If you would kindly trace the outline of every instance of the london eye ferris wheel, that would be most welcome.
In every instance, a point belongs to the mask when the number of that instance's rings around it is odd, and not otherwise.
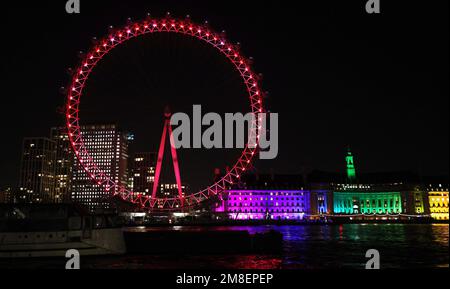
[[[74,73],[67,95],[66,112],[66,124],[71,145],[78,162],[91,179],[93,183],[101,187],[112,195],[118,196],[125,201],[130,202],[148,210],[178,210],[184,207],[193,207],[214,196],[220,195],[228,187],[240,181],[241,177],[250,167],[259,148],[247,145],[240,154],[238,158],[221,178],[195,192],[188,194],[180,194],[176,196],[164,196],[136,194],[130,189],[114,180],[96,164],[83,139],[82,130],[80,123],[80,106],[82,98],[88,85],[88,80],[98,64],[114,49],[125,44],[132,39],[145,37],[151,35],[167,33],[175,34],[204,43],[211,47],[231,64],[241,80],[248,99],[249,111],[256,114],[264,112],[263,100],[260,79],[251,67],[251,61],[242,55],[238,47],[226,39],[224,35],[211,30],[208,26],[194,23],[190,19],[184,20],[176,19],[169,16],[165,18],[155,18],[147,17],[144,21],[130,22],[124,27],[111,31],[109,35],[100,40],[85,54]],[[259,138],[258,123],[260,119],[255,119],[251,125],[249,133]]]

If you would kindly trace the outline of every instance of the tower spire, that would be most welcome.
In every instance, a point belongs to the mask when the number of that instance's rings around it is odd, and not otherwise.
[[[356,171],[354,163],[354,160],[350,147],[348,147],[346,158],[347,174],[347,181],[350,183],[354,183],[356,180]]]

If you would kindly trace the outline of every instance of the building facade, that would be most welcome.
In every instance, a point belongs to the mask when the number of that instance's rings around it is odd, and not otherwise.
[[[74,159],[66,127],[56,127],[51,129],[50,135],[50,139],[55,142],[56,157],[54,169],[54,178],[55,182],[54,189],[54,203],[68,203],[70,200],[72,187],[73,169]]]
[[[237,220],[302,220],[309,210],[309,193],[304,190],[229,190],[224,194],[220,204],[214,211],[218,213],[226,213],[230,219]]]
[[[139,194],[147,196],[151,194],[152,188],[154,183],[156,166],[157,154],[153,152],[145,152],[143,153],[136,153],[132,161],[132,189],[135,194]]]
[[[382,192],[368,191],[364,192],[360,191],[341,191],[339,192],[333,192],[334,210],[334,214],[354,215],[365,214],[370,214],[389,215],[400,214],[403,212],[402,205],[402,201],[400,192]]]
[[[296,175],[257,175],[248,175],[241,177],[241,182],[228,190],[223,194],[221,199],[214,204],[214,212],[224,215],[226,218],[234,220],[303,220],[310,211],[310,200],[311,196],[308,190],[304,188],[302,178]]]
[[[440,184],[437,188],[429,187],[428,192],[429,209],[432,218],[436,220],[449,220],[449,192],[448,188],[444,188]]]
[[[56,158],[55,142],[48,138],[25,138],[23,142],[22,155],[19,180],[19,190],[16,199],[18,202],[29,203],[52,203],[54,199],[55,189],[54,169]]]
[[[429,206],[428,206],[426,190],[422,186],[418,185],[401,185],[402,188],[400,189],[401,193],[403,212],[409,215],[424,215],[429,214]]]
[[[436,220],[448,220],[449,216],[448,205],[448,189],[444,189],[441,184],[436,188],[431,187],[427,188],[414,181],[405,181],[406,177],[401,174],[378,174],[362,175],[362,182],[357,177],[352,153],[348,151],[346,157],[346,175],[334,175],[327,173],[312,174],[305,176],[259,175],[243,177],[241,182],[225,192],[222,198],[215,205],[214,212],[226,214],[230,219],[247,220],[288,220],[298,220],[305,219],[316,220],[332,216],[336,217],[364,219],[407,220],[426,218],[431,217]]]
[[[128,146],[128,135],[119,130],[116,125],[93,125],[91,126],[85,126],[81,127],[81,133],[85,145],[90,154],[90,156],[97,165],[116,185],[114,189],[108,192],[106,189],[94,183],[77,160],[74,160],[72,183],[71,201],[87,206],[90,210],[101,209],[108,209],[112,207],[110,200],[112,196],[119,192],[119,186],[127,186],[128,176],[127,178]]]
[[[333,211],[333,207],[331,191],[325,187],[327,186],[314,184],[310,187],[308,191],[310,196],[309,201],[309,215],[312,217],[316,216],[317,217],[331,215]]]
[[[11,188],[8,188],[4,189],[0,189],[0,204],[4,204],[11,203],[12,201],[12,192]]]

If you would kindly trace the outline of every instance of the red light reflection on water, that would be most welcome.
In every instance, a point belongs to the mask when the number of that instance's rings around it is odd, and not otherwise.
[[[254,269],[259,270],[282,269],[282,258],[277,256],[257,255],[215,255],[193,256],[162,256],[148,255],[146,256],[125,256],[117,258],[93,258],[86,262],[85,267],[95,269],[95,268],[114,269],[177,269],[181,268],[188,269],[205,269],[209,268],[220,269]]]

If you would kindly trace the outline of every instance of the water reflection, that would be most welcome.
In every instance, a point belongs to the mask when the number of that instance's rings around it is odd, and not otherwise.
[[[259,226],[253,227],[247,226],[225,227],[183,227],[165,228],[170,230],[246,230],[252,233],[259,233],[274,230],[282,232],[284,240],[284,246],[283,255],[279,257],[279,262],[272,256],[259,256],[259,258],[248,256],[234,256],[231,261],[229,257],[217,257],[213,260],[221,267],[229,261],[238,268],[258,267],[258,263],[263,269],[271,266],[287,268],[364,268],[366,260],[365,252],[370,249],[376,249],[381,253],[382,268],[421,268],[448,267],[449,261],[448,249],[449,239],[449,226],[445,224],[425,225],[419,224],[344,224],[342,225],[316,226]],[[155,230],[153,227],[145,230]]]
[[[398,268],[432,268],[449,267],[449,224],[423,225],[401,224],[346,224],[344,225],[280,226],[264,226],[250,227],[246,226],[232,227],[197,227],[147,228],[143,227],[128,229],[133,231],[142,232],[154,230],[198,231],[213,230],[239,230],[248,231],[252,234],[275,230],[283,233],[283,252],[280,256],[266,255],[202,255],[190,256],[145,255],[135,256],[131,255],[103,257],[86,257],[82,259],[82,268],[161,269],[273,269],[300,269],[307,268],[312,269],[343,268],[364,269],[366,261],[365,254],[368,249],[377,249],[381,255],[381,269]],[[63,265],[62,260],[26,260],[0,261],[0,268],[59,268]],[[191,244],[197,246],[200,244]]]

